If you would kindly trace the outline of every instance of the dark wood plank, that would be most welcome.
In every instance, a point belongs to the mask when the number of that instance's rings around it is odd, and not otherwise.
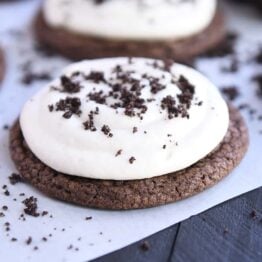
[[[138,242],[125,248],[95,260],[96,262],[119,261],[134,261],[138,262],[151,261],[208,261],[262,261],[262,188],[261,188],[222,204],[194,217],[145,239],[149,244],[151,248],[147,251],[141,250],[141,245],[144,240]]]
[[[201,214],[191,218],[181,223],[174,247],[172,256],[170,261],[194,261],[209,262],[212,257],[212,262],[217,261],[262,261],[262,188],[244,195],[231,201],[227,202]]]
[[[108,262],[112,261],[116,262],[143,262],[148,261],[152,262],[157,261],[167,261],[170,256],[171,257],[174,240],[176,236],[178,226],[175,225],[158,233],[127,247],[115,252],[108,255],[95,260],[97,262]],[[144,243],[148,243],[150,249],[146,250],[142,247]]]

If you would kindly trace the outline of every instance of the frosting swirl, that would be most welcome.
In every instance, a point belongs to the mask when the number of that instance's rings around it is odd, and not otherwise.
[[[217,4],[217,0],[123,0],[92,1],[80,0],[75,0],[71,1],[65,0],[45,0],[43,8],[43,12],[47,23],[54,27],[61,27],[73,32],[82,34],[108,38],[142,40],[179,39],[189,37],[203,31],[211,22],[215,15]]]
[[[227,106],[216,87],[202,75],[191,68],[178,64],[143,58],[111,58],[85,61],[74,64],[66,68],[62,76],[45,87],[24,105],[20,118],[20,122],[23,134],[28,145],[32,151],[42,162],[56,170],[66,174],[91,178],[102,179],[124,180],[149,178],[177,171],[185,168],[200,160],[208,154],[221,142],[227,131],[229,123],[229,116]]]

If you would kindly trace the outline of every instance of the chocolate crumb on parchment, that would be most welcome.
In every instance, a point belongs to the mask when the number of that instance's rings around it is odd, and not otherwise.
[[[25,85],[31,85],[33,82],[41,80],[42,81],[49,81],[51,80],[51,76],[48,72],[44,72],[38,73],[31,72],[27,71],[29,72],[25,72],[21,80],[21,82]]]
[[[224,66],[221,68],[222,72],[227,73],[234,73],[238,71],[239,69],[240,63],[236,57],[235,58],[234,56],[230,62],[229,66]]]
[[[262,64],[262,47],[260,47],[256,55],[255,56],[255,62],[259,64]]]
[[[3,207],[2,205],[2,210],[7,211],[8,209],[8,208],[5,204]]]
[[[256,93],[259,98],[262,98],[262,73],[260,74],[255,75],[252,79],[255,83],[256,81],[257,87],[258,85],[257,91]]]
[[[9,129],[9,125],[5,124],[3,127],[3,130],[8,130]]]
[[[32,238],[33,237],[29,236],[26,241],[26,245],[30,245],[32,242]]]
[[[5,197],[6,196],[10,196],[10,193],[8,189],[7,188],[4,192]]]
[[[36,198],[32,196],[28,198],[27,198],[21,202],[25,205],[25,206],[24,210],[25,214],[32,216],[37,217],[40,215],[37,211],[38,207],[37,202],[37,198]]]
[[[21,182],[24,182],[24,179],[20,175],[16,173],[12,173],[10,177],[9,175],[9,178],[10,184],[14,185]]]
[[[217,46],[217,47],[209,51],[202,55],[204,57],[210,57],[208,58],[217,57],[224,57],[229,55],[233,55],[235,52],[235,45],[238,38],[238,34],[234,32],[229,32],[226,37],[224,41]]]
[[[221,90],[222,92],[226,97],[229,101],[233,101],[239,97],[240,95],[240,94],[237,87],[235,86],[230,86],[226,87],[222,87]]]

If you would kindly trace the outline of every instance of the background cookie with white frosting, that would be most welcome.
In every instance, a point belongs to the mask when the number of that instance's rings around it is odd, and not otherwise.
[[[137,56],[161,58],[171,57],[181,61],[186,61],[214,47],[224,39],[225,31],[222,15],[218,13],[217,0],[174,1],[158,0],[151,1],[141,0],[133,0],[121,1],[123,0],[89,1],[80,0],[74,1],[52,0],[46,0],[41,11],[38,15],[35,22],[35,28],[36,36],[39,41],[47,46],[68,57],[77,60],[85,58],[96,58],[118,56]]]
[[[237,111],[231,108],[229,112],[225,102],[214,85],[198,72],[182,65],[142,58],[112,58],[108,59],[86,61],[69,66],[60,77],[48,85],[26,103],[20,117],[20,123],[16,123],[11,132],[11,154],[21,175],[37,187],[51,195],[72,202],[93,207],[117,209],[139,208],[153,206],[175,201],[201,191],[217,182],[225,176],[239,163],[247,148],[248,138],[244,122]]]

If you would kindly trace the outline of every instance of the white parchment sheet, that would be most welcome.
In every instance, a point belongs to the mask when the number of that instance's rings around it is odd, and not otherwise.
[[[54,78],[69,61],[58,57],[45,57],[32,49],[33,45],[29,26],[30,21],[38,7],[40,1],[32,0],[13,4],[0,4],[0,40],[6,51],[8,68],[6,77],[0,93],[0,210],[5,204],[8,208],[4,217],[0,217],[0,256],[2,261],[86,261],[113,251],[128,245],[178,222],[188,218],[236,196],[262,186],[261,154],[262,150],[262,122],[257,120],[258,116],[262,114],[262,100],[255,96],[256,84],[250,80],[253,75],[262,71],[262,67],[249,60],[257,47],[257,43],[262,40],[262,20],[258,19],[252,11],[248,10],[243,19],[244,10],[230,6],[225,10],[229,15],[229,26],[241,32],[238,48],[240,67],[238,73],[221,73],[221,67],[228,65],[230,58],[224,58],[208,60],[202,59],[198,64],[198,68],[207,75],[220,87],[234,85],[238,86],[241,95],[234,104],[249,103],[256,111],[252,117],[245,109],[243,114],[249,126],[251,143],[248,153],[239,167],[229,176],[212,188],[198,195],[177,203],[151,209],[119,212],[101,211],[74,206],[48,198],[37,191],[31,186],[21,183],[14,186],[10,185],[8,178],[15,169],[8,152],[8,132],[1,127],[6,124],[11,125],[17,117],[24,102],[46,83],[42,81],[36,81],[28,86],[22,84],[20,80],[22,76],[21,66],[25,66],[30,61],[33,72],[49,71]],[[36,218],[26,215],[26,222],[18,219],[23,210],[24,206],[20,201],[32,195],[38,198],[38,208],[40,212],[46,210],[50,214]],[[10,192],[10,197],[4,195],[2,187],[6,183]],[[33,244],[26,246],[25,241],[31,235]],[[10,222],[10,231],[6,233],[4,223]],[[14,242],[10,241],[13,237],[18,240]],[[41,237],[46,237],[48,241],[43,241]],[[33,250],[34,246],[38,246],[38,250]],[[92,220],[86,220],[90,215]],[[20,197],[19,193],[26,193]],[[68,249],[71,244],[72,248]]]

